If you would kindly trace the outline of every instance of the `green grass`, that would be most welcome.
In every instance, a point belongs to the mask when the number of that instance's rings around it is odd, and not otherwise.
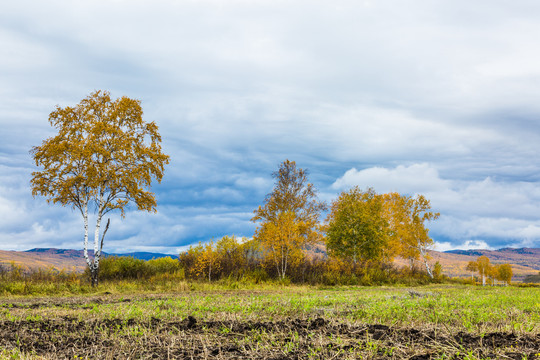
[[[276,287],[267,286],[260,289],[231,290],[203,284],[198,286],[184,286],[185,290],[167,295],[159,295],[155,298],[122,292],[109,295],[115,302],[96,303],[64,308],[46,305],[32,309],[32,316],[56,314],[77,316],[81,318],[94,317],[98,318],[145,319],[155,318],[168,320],[189,315],[210,320],[219,320],[225,318],[266,321],[290,317],[311,318],[321,316],[353,322],[375,323],[396,326],[416,326],[428,324],[467,331],[501,331],[527,333],[540,333],[540,288],[488,287],[433,285],[414,288],[413,292],[406,288],[384,287],[341,287],[321,289],[304,286]],[[0,319],[26,318],[27,312],[25,308],[9,309],[10,297],[2,299]],[[97,295],[102,294],[104,288],[95,290]],[[115,290],[127,290],[121,286]]]
[[[540,339],[540,288],[481,287],[458,285],[431,285],[413,288],[397,287],[337,287],[281,286],[269,284],[256,288],[250,286],[232,291],[226,284],[187,283],[167,293],[141,292],[139,288],[131,291],[129,286],[116,283],[115,287],[103,283],[89,295],[44,297],[34,296],[0,297],[0,323],[7,327],[12,324],[21,340],[5,340],[0,358],[37,359],[47,351],[47,341],[64,338],[77,344],[99,342],[102,346],[77,347],[82,353],[72,353],[68,346],[61,354],[73,358],[119,357],[127,351],[133,354],[138,352],[166,357],[169,350],[175,357],[216,358],[211,355],[225,346],[236,348],[248,358],[270,358],[278,353],[284,356],[319,359],[331,357],[352,359],[357,358],[407,359],[416,354],[430,354],[431,359],[472,359],[504,358],[523,351],[526,359],[539,359],[530,347],[531,339]],[[505,341],[500,345],[485,344],[474,348],[459,344],[464,333],[477,338],[500,333]],[[377,331],[369,328],[375,324],[389,326],[387,337],[377,338]],[[192,331],[183,327],[188,315],[196,318],[198,327]],[[433,341],[404,337],[412,330],[419,331]],[[306,326],[322,318],[326,321],[325,327],[308,331]],[[275,325],[252,326],[242,331],[242,325],[258,323]],[[188,354],[181,352],[194,347],[200,352]],[[514,337],[530,339],[525,342],[511,341]],[[69,328],[77,324],[75,333]]]

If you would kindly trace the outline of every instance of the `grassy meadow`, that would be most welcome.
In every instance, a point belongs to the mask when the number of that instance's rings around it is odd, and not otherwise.
[[[167,290],[130,288],[129,283],[103,284],[84,295],[54,296],[5,296],[0,299],[0,357],[10,359],[54,359],[58,358],[107,359],[149,359],[153,358],[174,359],[416,359],[540,359],[540,288],[514,287],[484,287],[461,285],[432,285],[416,287],[321,287],[271,284],[243,286],[194,282],[190,283],[181,281]]]

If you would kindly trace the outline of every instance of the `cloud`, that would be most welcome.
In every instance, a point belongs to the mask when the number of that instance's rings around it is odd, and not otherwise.
[[[429,225],[432,237],[449,238],[454,247],[467,245],[464,239],[474,244],[474,241],[489,241],[494,247],[510,242],[514,244],[540,244],[540,236],[540,183],[496,181],[489,177],[479,180],[459,180],[442,178],[436,168],[432,164],[423,163],[406,166],[400,165],[394,168],[385,168],[377,167],[358,170],[354,168],[349,170],[332,184],[332,189],[345,190],[354,186],[367,187],[374,187],[377,192],[382,193],[394,191],[404,194],[423,194],[431,201],[432,209],[441,213],[440,219]]]
[[[459,249],[460,250],[473,250],[478,249],[495,250],[484,241],[480,240],[469,240],[459,244],[453,244],[449,242],[444,242],[440,243],[436,242],[434,249],[438,251],[442,251],[442,252],[446,251]]]
[[[363,188],[370,187],[375,187],[377,191],[383,193],[395,191],[400,193],[411,194],[448,189],[448,182],[440,178],[437,170],[426,163],[408,166],[400,165],[393,169],[378,167],[370,168],[359,171],[355,168],[349,170],[332,184],[332,188],[338,190],[342,190],[356,186]]]
[[[31,198],[28,183],[33,166],[27,151],[55,132],[46,122],[55,105],[74,105],[95,89],[109,89],[114,97],[125,96],[141,99],[146,119],[158,122],[165,152],[172,156],[162,184],[154,184],[160,213],[156,215],[131,212],[111,229],[111,247],[176,249],[196,241],[233,233],[250,237],[254,228],[250,215],[272,188],[271,174],[285,158],[308,170],[323,199],[331,200],[337,192],[350,186],[373,186],[380,192],[425,193],[443,216],[431,228],[441,242],[467,246],[466,241],[484,241],[491,246],[510,244],[538,244],[538,229],[540,164],[537,160],[540,140],[540,105],[535,96],[539,93],[540,56],[535,35],[540,31],[539,3],[531,0],[513,4],[504,1],[400,2],[385,0],[373,2],[247,1],[107,1],[75,2],[56,0],[45,3],[23,0],[5,3],[0,14],[0,43],[5,54],[0,60],[0,188],[0,247],[21,247],[41,244],[80,247],[79,220],[69,209],[46,205],[42,199]]]

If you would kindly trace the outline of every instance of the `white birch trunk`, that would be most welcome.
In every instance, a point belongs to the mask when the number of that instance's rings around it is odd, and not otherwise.
[[[284,260],[283,264],[282,275],[282,280],[284,280],[286,275],[287,268],[288,262],[289,252],[290,252],[288,247],[286,247],[285,255],[283,259]]]
[[[94,257],[92,261],[88,254],[88,222],[88,203],[86,200],[84,203],[83,217],[85,230],[84,239],[84,256],[90,270],[91,282],[92,286],[98,285],[98,279],[99,265],[104,237],[109,227],[109,222],[108,222],[100,240],[101,220],[102,222],[103,212],[105,208],[103,200],[103,192],[100,195],[98,206],[98,210],[94,235]]]
[[[419,250],[426,268],[427,272],[431,279],[435,278],[434,277],[434,276],[427,260],[427,255],[424,248],[420,247],[419,246]]]
[[[83,207],[84,207],[83,213],[84,229],[84,250],[83,248],[84,253],[84,257],[88,265],[90,270],[91,270],[92,266],[92,264],[89,258],[88,253],[88,204],[85,200]]]
[[[98,211],[97,215],[95,232],[94,237],[94,259],[93,263],[92,270],[93,285],[98,285],[98,281],[99,263],[101,255],[100,236],[101,223],[103,215],[104,206],[103,205],[103,193],[101,191],[98,206]]]

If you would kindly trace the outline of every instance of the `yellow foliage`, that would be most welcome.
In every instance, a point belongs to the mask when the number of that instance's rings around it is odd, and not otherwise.
[[[298,262],[303,256],[302,248],[307,244],[320,238],[317,225],[320,212],[326,208],[325,204],[316,200],[316,191],[313,185],[307,182],[307,170],[297,168],[295,161],[285,160],[273,175],[276,181],[273,191],[267,196],[265,205],[254,211],[253,221],[262,221],[255,233],[254,238],[261,243],[266,256],[275,266],[280,278],[284,279],[291,263]]]
[[[169,163],[169,156],[162,153],[157,125],[153,122],[145,123],[142,118],[142,109],[139,101],[125,97],[112,101],[108,92],[97,90],[75,107],[58,108],[49,115],[49,123],[59,131],[55,137],[44,140],[41,146],[32,147],[32,154],[37,166],[43,167],[43,170],[32,173],[32,194],[45,196],[47,201],[71,206],[83,212],[84,206],[93,200],[99,207],[103,207],[102,214],[118,208],[124,216],[124,208],[132,200],[140,210],[155,211],[156,201],[153,193],[147,190],[151,185],[152,177],[161,182],[165,164]]]
[[[100,239],[100,229],[102,217],[110,211],[119,210],[122,217],[125,216],[125,208],[129,202],[133,202],[139,210],[156,211],[156,198],[149,190],[153,178],[160,182],[163,176],[164,167],[169,161],[169,157],[161,152],[161,137],[155,122],[143,122],[140,101],[124,97],[113,101],[107,91],[96,91],[75,106],[62,108],[58,106],[49,116],[49,122],[57,131],[57,135],[43,141],[41,146],[33,147],[31,153],[36,165],[43,170],[33,172],[31,182],[32,194],[46,197],[48,202],[57,203],[79,210],[84,220],[84,253],[92,278],[92,284],[96,285],[102,247],[104,238],[109,226],[108,221]],[[88,211],[90,206],[96,206],[96,222],[94,240],[94,260],[88,257]]]
[[[216,252],[214,241],[212,240],[203,245],[200,243],[197,250],[198,254],[194,266],[194,270],[197,275],[207,277],[210,282],[212,278],[212,274],[218,272],[221,266],[220,258],[217,250]]]
[[[359,187],[354,187],[348,191],[344,191],[332,204],[330,213],[327,219],[328,223],[326,240],[327,248],[331,254],[349,259],[355,262],[369,260],[379,260],[387,256],[389,240],[389,225],[383,214],[383,198],[370,188],[363,192]]]

